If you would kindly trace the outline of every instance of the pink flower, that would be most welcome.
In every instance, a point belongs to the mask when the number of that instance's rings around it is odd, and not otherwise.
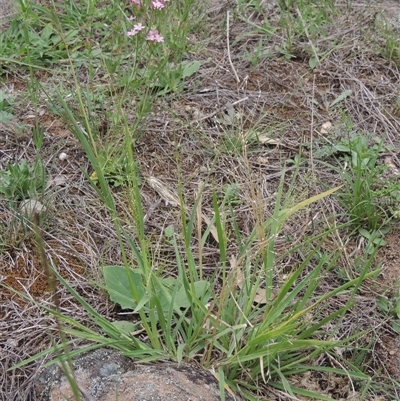
[[[162,0],[155,0],[151,2],[152,7],[159,10],[163,9],[165,6]]]
[[[141,24],[143,23],[137,23],[139,24],[135,24],[133,29],[132,30],[127,32],[128,37],[129,36],[133,36],[137,34],[137,33],[145,28],[146,27]]]
[[[151,29],[146,38],[146,40],[151,41],[160,42],[164,42],[164,38],[160,35],[157,29]]]
[[[130,0],[130,4],[132,5],[134,4],[140,7],[141,3],[140,4],[140,0]]]

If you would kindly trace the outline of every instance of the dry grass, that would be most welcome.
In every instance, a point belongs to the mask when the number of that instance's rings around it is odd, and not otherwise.
[[[338,183],[338,177],[316,164],[313,155],[316,149],[347,134],[343,120],[344,114],[350,118],[356,130],[378,136],[396,149],[385,155],[399,168],[400,130],[399,93],[400,72],[397,65],[379,55],[374,10],[358,6],[338,17],[318,46],[321,53],[336,47],[315,70],[310,71],[306,50],[307,40],[295,48],[296,59],[288,60],[277,57],[266,58],[255,67],[243,59],[246,49],[258,40],[259,34],[238,38],[249,28],[246,22],[233,18],[230,34],[231,54],[227,53],[226,34],[221,25],[231,4],[227,2],[215,2],[209,11],[213,29],[199,59],[207,60],[193,80],[188,83],[184,94],[158,100],[134,149],[142,177],[142,199],[146,220],[146,230],[154,245],[153,251],[160,263],[157,267],[173,274],[174,264],[171,248],[162,241],[163,229],[171,224],[179,234],[180,211],[145,180],[153,176],[174,193],[181,191],[188,210],[192,210],[200,185],[205,184],[201,210],[206,217],[212,218],[212,190],[234,182],[239,188],[239,206],[235,210],[243,236],[250,233],[258,214],[267,218],[271,213],[283,166],[300,152],[310,163],[298,174],[293,202],[303,199],[322,191],[322,183]],[[43,156],[52,180],[60,179],[48,188],[48,214],[43,228],[46,254],[50,265],[59,272],[102,314],[112,320],[120,318],[103,292],[94,287],[92,281],[101,281],[100,265],[121,263],[121,257],[112,221],[82,172],[91,173],[88,163],[73,136],[63,124],[52,116],[43,103],[40,123],[47,129]],[[18,218],[0,200],[0,222],[14,242],[0,254],[0,275],[2,283],[25,295],[26,300],[2,287],[0,295],[0,331],[1,401],[26,401],[43,360],[24,369],[6,372],[12,365],[50,346],[50,336],[59,341],[56,322],[35,303],[51,306],[52,298],[33,234],[16,223]],[[373,330],[364,341],[372,341],[369,359],[371,372],[383,362],[388,375],[400,381],[400,361],[391,353],[396,337],[385,321],[376,320],[376,283],[365,283],[357,301],[358,305],[342,322],[340,333],[343,337],[351,335],[355,328]],[[300,213],[283,229],[283,234],[292,237],[292,244],[281,240],[276,251],[280,254],[277,277],[288,274],[301,258],[301,254],[286,254],[287,249],[325,227],[327,217],[341,212],[340,206],[332,198]],[[32,142],[14,127],[2,127],[0,131],[0,167],[23,158],[33,159]],[[337,399],[348,399],[352,385],[348,379],[327,378],[306,376],[293,380]],[[31,105],[24,103],[25,77],[9,74],[1,84],[20,98],[21,106],[15,122],[31,123],[30,116],[35,113]],[[343,229],[323,245],[344,251],[338,265],[344,270],[353,268],[351,252],[360,244],[348,240],[348,233]],[[192,240],[205,272],[212,273],[218,260],[218,247],[211,236],[202,250],[197,239]],[[391,288],[391,269],[398,269],[399,251],[394,247],[380,251],[379,258],[384,269],[381,284]],[[80,307],[63,288],[57,288],[62,312],[85,324],[87,320]],[[127,229],[134,232],[134,218],[128,192],[116,189],[117,206]],[[324,106],[348,88],[353,94],[331,111]],[[321,133],[321,125],[330,120],[336,128],[337,137],[333,139]],[[260,384],[264,398],[286,400],[285,396]],[[321,292],[335,287],[339,279],[333,273],[322,282]],[[262,133],[277,141],[275,145],[262,146],[254,135]],[[233,103],[237,118],[233,121],[227,120],[227,110]],[[271,2],[266,5],[271,16],[278,18],[278,9]],[[104,141],[111,140],[115,132],[105,130]],[[281,37],[272,37],[270,47],[281,43]],[[64,162],[57,158],[62,150],[69,155]],[[315,362],[335,366],[336,361],[323,360]],[[236,82],[228,55],[240,80]],[[255,13],[249,17],[255,23],[259,17]],[[43,74],[42,82],[55,78]],[[232,240],[230,250],[234,255],[236,246]]]
[[[11,1],[7,0],[1,0],[0,3],[0,21],[1,21],[10,17],[15,14],[15,10],[14,9]]]

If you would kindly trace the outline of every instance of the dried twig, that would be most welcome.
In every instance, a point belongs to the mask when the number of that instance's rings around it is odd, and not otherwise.
[[[227,47],[229,63],[230,63],[232,70],[234,73],[237,83],[240,83],[240,80],[231,59],[230,46],[229,36],[229,32],[230,24],[229,26],[230,21],[230,17],[229,10],[227,12],[227,30],[226,34],[227,38]]]

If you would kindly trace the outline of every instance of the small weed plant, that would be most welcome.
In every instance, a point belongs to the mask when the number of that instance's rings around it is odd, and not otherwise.
[[[0,227],[1,232],[0,237],[0,251],[9,247],[14,248],[19,246],[25,239],[33,234],[32,225],[35,214],[42,223],[46,210],[47,196],[45,196],[45,192],[48,176],[47,178],[46,168],[39,154],[43,141],[43,130],[34,128],[33,133],[33,142],[37,150],[37,154],[33,162],[29,162],[25,158],[16,163],[8,163],[4,169],[0,170],[0,199],[5,201],[8,211],[8,215],[12,216],[7,223],[1,222]]]
[[[383,234],[382,227],[386,225],[391,218],[398,215],[400,185],[395,178],[384,179],[384,174],[387,169],[386,165],[378,164],[378,156],[387,149],[378,141],[370,145],[370,137],[355,132],[349,139],[343,139],[338,143],[330,148],[330,154],[338,156],[340,167],[329,166],[339,173],[343,180],[344,184],[343,190],[337,196],[339,201],[348,214],[353,225],[358,229],[362,229],[361,233],[366,239],[369,231],[369,238],[379,231]]]
[[[44,190],[45,182],[45,169],[41,161],[38,159],[31,165],[28,164],[27,160],[23,159],[20,162],[15,164],[9,163],[6,170],[0,171],[0,193],[11,202],[19,202],[32,197],[36,197],[40,191]]]
[[[317,44],[319,40],[327,35],[327,28],[332,22],[332,16],[334,12],[334,6],[332,1],[326,1],[322,2],[308,1],[275,0],[279,13],[278,28],[275,21],[272,20],[262,1],[256,0],[238,0],[238,8],[241,15],[255,30],[258,34],[262,33],[263,37],[252,50],[245,55],[246,59],[251,62],[254,66],[266,58],[271,56],[277,54],[288,60],[295,59],[298,57],[303,57],[302,53],[306,52],[308,56],[310,69],[313,69],[323,61],[333,50],[325,51],[320,50]],[[263,39],[267,42],[270,36],[279,36],[282,42],[269,49],[267,44],[263,45]],[[260,24],[255,24],[250,16],[255,14],[263,17],[263,22]],[[307,45],[303,47],[304,38],[307,38]]]
[[[344,161],[348,167],[344,166],[341,174],[343,179],[346,184],[346,189],[342,199],[342,204],[347,206],[351,218],[356,225],[363,226],[374,231],[382,221],[382,213],[377,213],[378,208],[374,200],[373,191],[376,184],[383,171],[377,164],[378,155],[385,149],[379,144],[370,147],[366,136],[356,135],[351,138],[347,144],[343,144],[337,145],[337,149],[346,155]]]
[[[382,312],[391,319],[391,323],[393,330],[400,334],[400,286],[398,282],[393,293],[388,296],[382,295],[377,298],[377,303]]]
[[[7,95],[4,91],[0,90],[0,121],[5,124],[9,122],[14,117],[13,112],[13,101],[12,97]]]

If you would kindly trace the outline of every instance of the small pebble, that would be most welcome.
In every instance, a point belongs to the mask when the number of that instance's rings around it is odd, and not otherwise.
[[[62,152],[61,154],[60,152],[59,159],[59,160],[64,161],[62,160],[66,160],[68,156],[67,155],[66,153]]]

